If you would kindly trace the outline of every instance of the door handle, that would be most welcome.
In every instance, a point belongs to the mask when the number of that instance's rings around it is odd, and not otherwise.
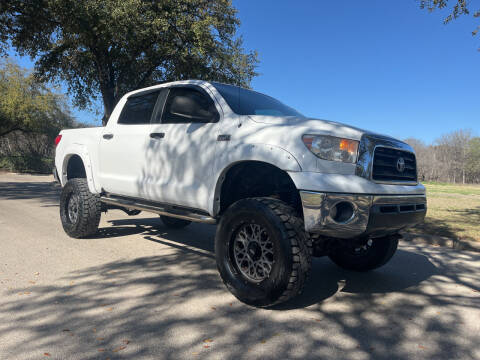
[[[110,133],[111,134],[103,134],[103,138],[108,140],[112,139],[114,135]]]
[[[165,133],[150,133],[150,137],[154,139],[161,139],[165,137]]]

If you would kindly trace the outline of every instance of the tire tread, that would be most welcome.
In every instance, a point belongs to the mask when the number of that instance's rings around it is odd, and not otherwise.
[[[293,263],[292,268],[288,282],[288,286],[276,301],[268,306],[273,306],[287,301],[301,293],[305,284],[308,279],[309,273],[311,269],[312,245],[311,240],[305,232],[303,220],[297,216],[296,211],[290,206],[280,200],[272,198],[251,198],[251,200],[255,200],[260,202],[269,207],[279,218],[282,222],[291,243]]]
[[[78,191],[81,202],[79,205],[82,207],[81,216],[79,220],[78,225],[72,228],[63,226],[68,235],[74,238],[82,238],[94,235],[97,231],[101,216],[101,204],[99,194],[92,194],[89,190],[86,178],[74,178],[69,180],[65,187],[69,186],[73,187],[73,191]]]

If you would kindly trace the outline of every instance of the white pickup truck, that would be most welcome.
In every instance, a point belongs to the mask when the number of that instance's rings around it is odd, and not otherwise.
[[[367,271],[385,264],[393,255],[397,247],[400,230],[423,221],[426,213],[425,189],[418,181],[414,150],[404,142],[335,122],[308,118],[272,97],[236,86],[204,81],[182,81],[158,85],[128,93],[120,100],[105,127],[61,131],[56,140],[55,176],[63,187],[60,202],[61,221],[67,234],[76,238],[93,236],[97,231],[102,210],[121,209],[131,216],[143,211],[158,213],[165,227],[182,228],[192,221],[214,224],[218,223],[215,242],[215,254],[219,272],[228,289],[241,301],[254,306],[271,306],[288,300],[300,293],[309,272],[312,256],[328,256],[338,265],[350,270]]]

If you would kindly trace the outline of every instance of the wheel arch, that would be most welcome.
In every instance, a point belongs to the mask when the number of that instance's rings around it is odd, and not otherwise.
[[[300,211],[302,216],[299,193],[293,181],[287,171],[272,163],[260,160],[251,160],[245,160],[237,161],[227,166],[223,169],[218,177],[215,189],[213,212],[214,216],[220,215],[233,203],[241,199],[249,197],[257,197],[272,196],[277,197],[290,204]]]
[[[62,185],[65,185],[67,181],[73,178],[86,178],[89,190],[92,193],[99,193],[95,188],[94,178],[93,178],[91,162],[88,153],[84,151],[83,146],[79,146],[79,148],[75,149],[70,149],[64,157],[62,164],[62,168],[61,181]]]

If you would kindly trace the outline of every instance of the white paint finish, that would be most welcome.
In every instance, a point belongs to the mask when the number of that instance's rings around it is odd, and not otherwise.
[[[331,121],[320,119],[289,117],[263,116],[262,115],[248,115],[252,120],[258,123],[262,123],[270,125],[282,126],[299,127],[312,132],[307,132],[308,134],[312,133],[313,134],[319,133],[339,137],[343,137],[354,140],[359,140],[365,131],[348,125]]]
[[[217,210],[215,206],[215,201],[219,196],[224,178],[229,169],[236,165],[246,161],[258,161],[270,164],[284,170],[297,171],[301,171],[301,168],[296,159],[287,151],[279,147],[273,145],[257,144],[239,144],[228,148],[224,152],[217,151],[215,171],[213,179],[216,179],[215,187],[210,188],[209,195],[208,207],[207,211],[214,217]]]
[[[355,165],[319,159],[307,149],[302,140],[303,134],[324,134],[358,140],[366,132],[350,126],[329,121],[291,117],[282,118],[267,116],[240,116],[232,112],[228,105],[212,85],[202,81],[179,81],[134,91],[124,96],[119,102],[105,128],[68,130],[62,132],[63,138],[56,151],[56,165],[60,174],[63,169],[63,161],[69,154],[77,153],[91,166],[89,183],[92,192],[100,192],[102,188],[113,193],[138,197],[201,209],[213,214],[215,199],[224,174],[232,165],[244,161],[263,161],[288,172],[299,189],[328,192],[390,194],[424,194],[423,186],[380,185],[355,175]],[[128,96],[141,92],[181,84],[201,86],[214,100],[221,119],[217,124],[163,124],[141,125],[118,125],[117,120]],[[155,141],[149,137],[150,132],[164,132],[166,137]],[[230,135],[230,141],[216,141],[219,134]],[[112,140],[102,139],[103,132],[115,134]],[[66,151],[69,144],[83,145],[75,150]]]
[[[67,179],[66,174],[68,161],[72,155],[77,155],[81,157],[84,165],[87,177],[89,189],[92,193],[96,193],[100,192],[100,187],[97,176],[98,168],[98,163],[97,159],[98,153],[98,142],[102,132],[103,132],[103,128],[95,127],[97,128],[91,128],[68,130],[62,130],[61,132],[62,138],[56,149],[55,164],[62,186],[65,185]]]
[[[331,122],[325,123],[321,120],[299,119],[292,117],[287,117],[282,122],[280,117],[277,123],[273,123],[270,116],[240,116],[242,126],[234,130],[232,137],[232,143],[237,142],[243,144],[263,144],[274,145],[284,149],[290,153],[298,162],[303,171],[318,171],[324,173],[354,174],[356,165],[322,160],[316,157],[304,144],[302,138],[303,134],[326,134],[336,136],[343,136],[356,140],[362,137],[356,128],[349,128],[341,124]],[[268,120],[271,122],[258,122],[258,118]],[[289,169],[282,168],[284,171]]]
[[[425,187],[421,184],[414,186],[400,185],[378,184],[361,177],[355,175],[325,174],[314,172],[289,172],[290,176],[298,189],[304,190],[326,192],[360,194],[380,194],[403,195],[421,195],[425,194]]]
[[[141,175],[136,181],[140,197],[155,201],[163,202],[205,210],[209,208],[210,191],[215,185],[213,175],[215,152],[220,125],[224,116],[224,110],[213,92],[202,82],[176,82],[175,85],[196,85],[204,89],[214,101],[221,120],[217,123],[152,124],[149,132],[165,134],[163,139],[149,139],[144,148],[138,154],[139,161],[143,164]]]
[[[213,169],[214,165],[216,140],[218,132],[218,123],[191,123],[189,124],[152,124],[152,132],[158,132],[165,133],[165,138],[156,140],[152,139],[142,153],[145,158],[141,161],[145,166],[142,172],[144,176],[139,183],[145,197],[152,200],[207,210],[209,194],[214,185]]]
[[[103,189],[111,193],[136,197],[143,197],[143,192],[141,180],[144,176],[147,165],[147,159],[143,155],[150,141],[151,125],[128,125],[118,124],[115,126],[107,126],[102,134],[113,134],[113,138],[107,140],[100,135],[99,154],[99,171],[97,174]]]

